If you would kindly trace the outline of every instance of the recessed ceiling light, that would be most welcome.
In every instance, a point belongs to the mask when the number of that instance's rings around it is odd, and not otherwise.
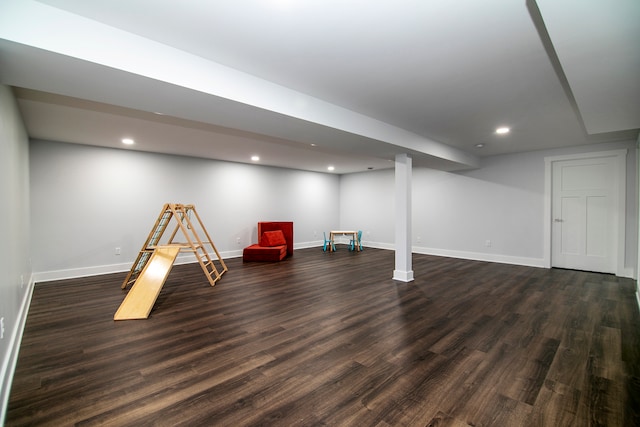
[[[498,127],[495,132],[498,134],[505,134],[510,132],[510,128],[506,127]]]
[[[483,143],[479,143],[474,146],[477,148],[483,148],[484,146],[484,144]]]
[[[124,138],[120,141],[124,144],[127,145],[132,145],[136,142],[133,139],[129,138]]]
[[[330,171],[334,171],[335,169],[335,167],[333,166],[328,166],[327,170],[328,169]]]
[[[313,147],[316,147],[318,145],[314,143],[309,144]]]
[[[259,161],[260,159],[260,157],[256,155],[253,155],[251,158],[252,161]]]

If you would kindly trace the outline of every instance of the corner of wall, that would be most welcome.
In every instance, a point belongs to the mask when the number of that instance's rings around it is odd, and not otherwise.
[[[25,327],[35,283],[32,275],[28,281],[27,290],[21,303],[17,320],[12,328],[9,343],[9,354],[4,359],[1,367],[0,376],[2,380],[1,387],[2,405],[0,413],[0,425],[4,425],[9,397],[14,373],[17,363],[23,332]]]

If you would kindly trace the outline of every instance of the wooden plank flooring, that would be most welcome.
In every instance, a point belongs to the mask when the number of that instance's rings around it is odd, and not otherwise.
[[[226,260],[230,271],[212,288],[197,264],[174,267],[148,320],[113,321],[113,315],[127,293],[119,288],[125,273],[39,284],[35,288],[11,390],[6,426],[47,425],[188,426],[640,426],[640,322],[633,281],[608,275],[554,269],[550,270],[419,255],[414,255],[415,282],[404,283],[391,280],[394,252],[369,248],[354,254],[342,247],[333,254],[316,248],[297,250],[292,258],[279,263],[242,263],[241,259]]]

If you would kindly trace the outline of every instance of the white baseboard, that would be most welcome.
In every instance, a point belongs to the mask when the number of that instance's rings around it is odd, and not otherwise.
[[[505,255],[461,251],[412,246],[412,252],[414,253],[455,258],[462,259],[491,262],[526,266],[544,268],[544,260],[540,258],[517,257]],[[367,241],[362,241],[365,251],[367,247],[389,250],[395,250],[395,244]]]
[[[393,273],[392,279],[395,280],[405,282],[410,282],[414,280],[414,272],[412,271],[408,271],[394,270]]]
[[[324,243],[323,240],[319,240],[321,241],[315,241],[296,243],[294,245],[294,250],[299,249],[303,249],[317,247],[322,247]]]
[[[543,258],[520,257],[507,255],[451,250],[413,246],[411,251],[414,253],[455,258],[526,266],[542,268],[546,268]],[[37,283],[81,277],[129,271],[132,262],[116,264],[71,269],[40,272],[34,273],[32,282]],[[388,243],[363,241],[363,248],[369,247],[394,251],[395,245]],[[323,246],[323,240],[296,243],[293,249],[303,249]],[[219,253],[223,259],[242,257],[243,249],[236,250]],[[197,261],[194,255],[180,255],[174,264],[183,264],[192,263]],[[622,272],[621,277],[634,278],[635,272],[634,268],[627,268]],[[342,244],[348,244],[348,239],[343,241],[338,239],[335,243]],[[214,259],[216,254],[210,254]]]
[[[379,249],[391,250],[395,250],[395,244],[376,242],[362,240],[362,245],[365,250],[368,247]]]
[[[48,281],[62,280],[80,277],[87,277],[96,275],[116,273],[119,272],[128,271],[131,267],[131,263],[123,264],[116,264],[97,266],[76,268],[60,270],[56,270],[40,272],[35,272],[33,275],[35,283],[50,282]]]
[[[33,274],[33,279],[34,283],[38,283],[55,281],[81,277],[86,277],[98,275],[124,272],[128,272],[131,268],[134,259],[129,262],[97,266],[73,268],[72,269],[56,270],[37,272]],[[179,255],[174,264],[177,265],[198,262],[194,254],[185,254]],[[228,259],[242,257],[244,248],[236,250],[219,252],[222,259]],[[323,241],[316,241],[302,242],[294,244],[294,249],[302,249],[316,247],[322,247]],[[209,253],[213,260],[218,259],[214,253]],[[348,240],[345,242],[338,242],[348,244]]]
[[[622,277],[628,278],[635,279],[635,270],[632,268],[625,268],[617,274],[617,276]]]
[[[418,253],[422,254],[440,256],[479,261],[493,262],[507,264],[544,268],[544,260],[540,258],[519,257],[499,254],[482,253],[452,250],[418,247],[414,246],[412,249],[414,253]]]
[[[0,425],[4,425],[11,386],[18,358],[19,351],[33,292],[35,283],[32,274],[27,283],[27,288],[20,306],[17,320],[10,332],[10,337],[8,345],[9,352],[8,356],[4,361],[1,367],[0,376],[2,380],[0,394],[2,398],[0,412]]]
[[[72,269],[46,271],[34,273],[33,277],[34,283],[38,283],[82,277],[87,277],[97,275],[125,272],[130,270],[134,261],[133,259],[131,262],[98,266],[74,268]],[[191,254],[178,256],[174,264],[177,265],[193,263],[197,262],[195,255]],[[242,250],[222,252],[219,255],[224,259],[228,259],[242,256]],[[214,260],[218,258],[212,252],[210,255]]]

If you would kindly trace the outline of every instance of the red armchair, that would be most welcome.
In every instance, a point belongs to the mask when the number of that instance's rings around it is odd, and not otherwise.
[[[293,222],[258,222],[258,237],[259,243],[248,246],[243,251],[243,262],[260,261],[279,261],[288,256],[293,256]]]

